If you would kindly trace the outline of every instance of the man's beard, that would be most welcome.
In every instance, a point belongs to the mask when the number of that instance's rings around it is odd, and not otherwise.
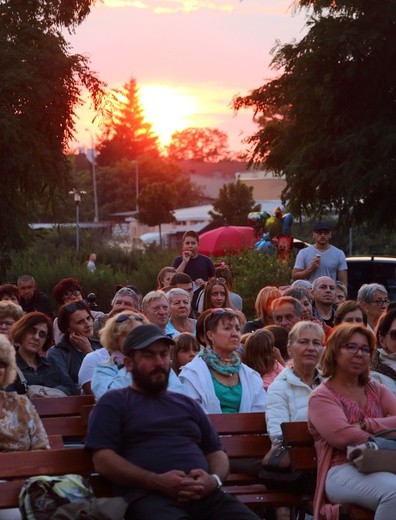
[[[148,375],[140,370],[135,366],[132,371],[132,375],[133,381],[139,388],[148,393],[158,393],[167,389],[168,384],[169,376],[169,371],[162,369],[158,369],[152,372]],[[152,380],[152,376],[156,374],[164,374],[166,377],[154,380]]]

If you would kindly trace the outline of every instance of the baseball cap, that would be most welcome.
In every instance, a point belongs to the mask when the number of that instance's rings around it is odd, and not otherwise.
[[[328,222],[322,221],[320,221],[315,224],[313,231],[316,232],[323,230],[327,231],[331,231],[331,228]]]
[[[124,343],[124,354],[127,355],[132,351],[141,350],[155,342],[159,340],[166,341],[169,345],[173,345],[174,341],[168,336],[163,334],[161,330],[157,325],[153,324],[144,324],[132,330],[127,336]]]

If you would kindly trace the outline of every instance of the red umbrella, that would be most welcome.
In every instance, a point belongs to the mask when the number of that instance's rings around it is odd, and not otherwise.
[[[201,235],[200,234],[199,253],[211,256],[211,255],[219,257],[229,254],[236,254],[245,249],[252,249],[257,240],[254,234],[253,228],[246,226],[224,226],[206,232]]]

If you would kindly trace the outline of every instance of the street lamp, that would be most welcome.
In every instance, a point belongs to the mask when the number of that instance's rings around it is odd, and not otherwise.
[[[94,202],[94,222],[99,222],[98,205],[97,189],[96,174],[96,152],[93,135],[91,131],[87,128],[85,130],[89,132],[91,137],[91,144],[92,160],[89,162],[92,162],[93,190]]]
[[[79,231],[79,208],[81,200],[81,195],[87,194],[86,193],[86,192],[82,190],[76,189],[74,188],[73,190],[68,193],[74,195],[74,200],[76,208],[76,250],[78,254],[80,248]]]

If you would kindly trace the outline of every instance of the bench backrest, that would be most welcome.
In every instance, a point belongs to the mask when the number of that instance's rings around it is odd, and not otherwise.
[[[259,413],[243,413],[221,414],[209,414],[208,417],[214,426],[219,435],[224,448],[230,458],[262,458],[270,448],[271,444],[267,431],[265,418],[265,414],[261,412]]]
[[[308,430],[308,426],[307,422],[287,422],[281,424],[284,442],[289,448],[292,470],[299,471],[316,470],[317,462],[317,457],[313,439]]]
[[[81,395],[77,396],[58,397],[44,398],[32,398],[31,400],[41,418],[46,417],[53,417],[64,416],[81,415],[82,407],[88,405],[92,405],[95,403],[95,399],[93,395]]]

